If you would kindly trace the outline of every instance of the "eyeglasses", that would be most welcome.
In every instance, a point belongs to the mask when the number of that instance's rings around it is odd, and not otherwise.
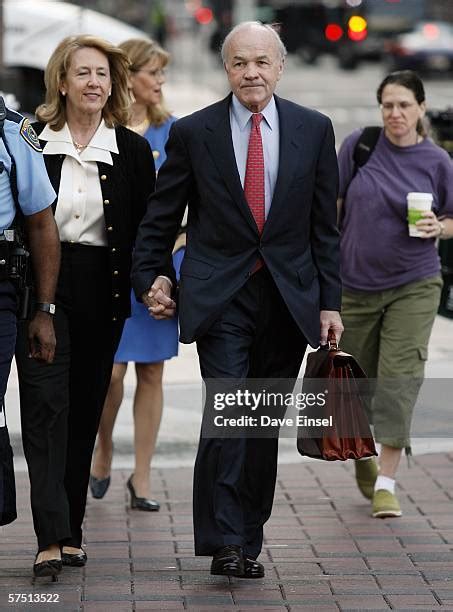
[[[135,73],[142,72],[143,72],[154,78],[157,77],[165,77],[167,71],[163,68],[159,68],[157,69],[152,70],[140,69],[132,69],[131,71]]]
[[[402,112],[407,111],[415,105],[415,103],[402,101],[404,102],[392,104],[394,103],[386,103],[380,104],[380,106],[381,110],[385,113],[391,113],[394,109],[395,108]]]

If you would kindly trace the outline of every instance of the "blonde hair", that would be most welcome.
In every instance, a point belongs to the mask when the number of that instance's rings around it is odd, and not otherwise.
[[[163,69],[170,61],[170,54],[163,49],[157,42],[151,39],[130,39],[118,45],[126,54],[130,62],[129,69],[132,73],[140,71],[150,60],[156,60]],[[153,126],[160,126],[172,115],[166,107],[162,99],[159,104],[151,104],[147,106],[147,113],[149,122]]]
[[[109,64],[112,86],[112,91],[102,111],[103,118],[108,128],[117,125],[126,125],[128,121],[131,102],[128,86],[128,67],[129,63],[126,54],[116,46],[101,38],[90,35],[77,35],[67,37],[61,41],[51,56],[47,65],[44,77],[46,89],[45,102],[36,109],[36,116],[38,120],[48,124],[57,131],[61,129],[66,121],[66,100],[60,91],[61,84],[66,77],[74,52],[83,48],[94,48],[106,56]]]

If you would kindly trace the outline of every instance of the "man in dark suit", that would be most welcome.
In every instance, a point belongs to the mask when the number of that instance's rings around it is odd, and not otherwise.
[[[162,275],[185,209],[189,205],[187,250],[181,269],[179,311],[182,343],[196,342],[203,380],[233,381],[240,386],[248,379],[296,379],[307,343],[315,347],[326,342],[329,329],[341,337],[338,235],[336,224],[337,168],[332,127],[329,118],[273,95],[283,70],[285,49],[277,33],[270,27],[252,21],[236,26],[223,42],[222,57],[232,93],[225,99],[175,123],[167,145],[167,161],[160,170],[158,184],[138,233],[133,270],[133,282],[136,292],[156,318],[172,316],[176,306],[171,297],[171,282]],[[219,437],[206,437],[202,432],[194,473],[194,514],[195,548],[196,555],[213,555],[211,573],[249,578],[263,577],[265,568],[256,559],[261,550],[264,524],[271,514],[276,477],[278,437],[238,437],[219,432]]]

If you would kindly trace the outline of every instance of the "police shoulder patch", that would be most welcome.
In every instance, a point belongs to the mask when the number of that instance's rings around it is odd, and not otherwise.
[[[29,119],[25,118],[22,123],[21,130],[20,128],[20,133],[23,138],[32,148],[38,152],[42,152],[42,150],[39,139],[35,131],[31,125]]]

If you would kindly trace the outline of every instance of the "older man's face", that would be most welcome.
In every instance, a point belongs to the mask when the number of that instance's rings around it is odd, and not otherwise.
[[[283,69],[283,60],[280,55],[277,42],[271,33],[262,28],[252,27],[238,32],[233,36],[226,50],[225,67],[230,85],[233,92],[244,106],[254,113],[259,112],[265,108],[273,94],[277,83],[281,76]]]

